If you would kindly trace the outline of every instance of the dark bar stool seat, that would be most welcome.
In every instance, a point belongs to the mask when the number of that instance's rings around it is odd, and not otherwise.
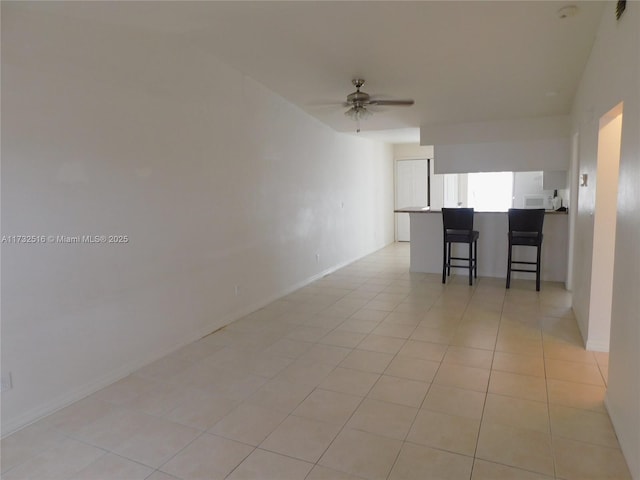
[[[450,276],[451,268],[463,268],[469,270],[469,285],[472,285],[472,279],[474,275],[477,279],[477,243],[480,232],[473,230],[474,208],[442,208],[443,228],[443,260],[442,283],[446,283],[446,277]],[[466,243],[469,247],[468,257],[451,257],[451,247],[452,243]],[[455,265],[450,262],[453,260],[466,261],[468,264],[459,264]]]
[[[536,274],[536,291],[540,291],[541,269],[541,253],[543,237],[542,233],[545,211],[544,209],[509,209],[508,213],[509,229],[508,234],[509,238],[508,267],[506,285],[506,289],[510,288],[511,271],[534,273]],[[512,247],[516,245],[536,247],[537,251],[536,262],[512,260]],[[513,264],[535,265],[535,270],[519,268],[513,268]]]

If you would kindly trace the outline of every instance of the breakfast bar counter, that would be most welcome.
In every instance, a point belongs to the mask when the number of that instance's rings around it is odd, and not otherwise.
[[[410,218],[410,272],[442,273],[442,252],[443,244],[442,216],[440,210],[432,210],[428,207],[408,207],[395,210],[396,213],[408,213]],[[480,234],[478,245],[478,276],[506,278],[508,246],[508,221],[507,212],[484,212],[476,211],[474,215],[474,230],[478,230]],[[542,253],[542,280],[566,282],[567,268],[569,217],[567,212],[547,211],[544,219]],[[535,249],[514,246],[514,258],[535,261]],[[513,278],[535,279],[535,275],[514,273]]]

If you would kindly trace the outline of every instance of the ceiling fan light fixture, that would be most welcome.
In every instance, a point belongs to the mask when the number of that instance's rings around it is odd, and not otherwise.
[[[361,121],[373,115],[366,107],[359,105],[354,105],[345,112],[346,116],[355,121]]]
[[[563,19],[569,18],[574,16],[578,14],[579,9],[577,6],[573,5],[567,5],[560,8],[557,12],[557,14],[558,18]]]

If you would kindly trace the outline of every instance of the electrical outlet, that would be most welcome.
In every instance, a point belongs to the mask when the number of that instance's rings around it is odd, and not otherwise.
[[[234,290],[235,296],[239,296],[240,294],[240,287],[239,285],[235,285]]]
[[[2,374],[0,380],[0,391],[3,392],[10,390],[12,387],[12,379],[11,372],[7,372]]]

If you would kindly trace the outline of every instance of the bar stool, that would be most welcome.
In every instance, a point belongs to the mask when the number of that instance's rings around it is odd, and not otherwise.
[[[446,283],[446,277],[450,276],[451,268],[463,268],[469,270],[469,285],[472,285],[472,273],[477,279],[477,242],[480,232],[473,230],[474,208],[442,208],[443,228],[443,260],[442,283]],[[451,257],[451,243],[466,243],[469,247],[469,257]],[[451,260],[455,260],[468,261],[467,265],[452,265]]]
[[[508,235],[509,239],[508,266],[506,288],[510,288],[511,271],[536,273],[536,291],[540,291],[541,263],[541,252],[543,236],[542,232],[545,212],[545,209],[509,209],[508,213],[509,229]],[[537,257],[535,262],[527,261],[516,261],[512,260],[512,247],[515,245],[528,246],[536,247],[537,253]],[[517,268],[513,268],[513,264],[535,265],[535,270]]]

